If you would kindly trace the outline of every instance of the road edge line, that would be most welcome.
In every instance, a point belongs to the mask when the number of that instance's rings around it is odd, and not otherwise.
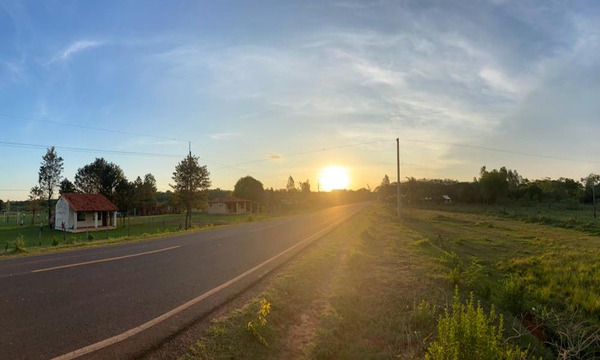
[[[307,237],[291,247],[259,264],[239,275],[216,287],[181,305],[145,323],[120,334],[56,357],[51,360],[68,360],[80,357],[102,349],[125,340],[138,334],[170,318],[226,288],[281,257],[300,246],[313,241],[323,236],[345,222],[360,211],[364,210],[364,206],[359,209],[352,212],[348,215],[324,228],[316,233]]]

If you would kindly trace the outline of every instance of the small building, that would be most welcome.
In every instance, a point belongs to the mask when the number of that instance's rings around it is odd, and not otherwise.
[[[109,200],[104,196],[100,194],[89,194],[63,193],[56,204],[55,219],[55,229],[60,230],[65,230],[70,232],[93,231],[115,229],[117,222],[117,212],[118,208]]]
[[[444,203],[448,204],[451,203],[452,203],[452,201],[449,195],[443,195],[442,197],[444,201]]]
[[[244,214],[253,212],[254,205],[252,201],[244,199],[238,198],[217,198],[209,201],[208,214]]]

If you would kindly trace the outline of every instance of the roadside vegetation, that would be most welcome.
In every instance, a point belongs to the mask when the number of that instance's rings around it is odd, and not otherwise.
[[[213,321],[211,326],[188,351],[184,359],[268,358],[355,359],[464,359],[472,357],[502,359],[594,359],[600,352],[600,267],[596,258],[600,252],[600,238],[591,233],[489,215],[405,207],[402,220],[396,221],[394,209],[381,204],[375,204],[367,210],[319,241],[278,274],[265,291],[240,309]],[[259,333],[265,342],[248,329],[248,323],[256,319],[261,310],[261,301],[268,302],[270,311]]]
[[[0,221],[0,256],[20,253],[59,249],[76,246],[95,245],[103,243],[110,243],[141,239],[179,233],[185,231],[185,214],[168,214],[164,215],[118,218],[118,229],[92,232],[68,233],[44,227],[40,232],[40,225],[17,225],[14,220],[7,223]],[[256,214],[222,215],[199,213],[194,213],[191,218],[191,230],[209,229],[216,226],[230,225],[270,219],[280,215],[276,214]],[[26,216],[24,223],[30,224]]]

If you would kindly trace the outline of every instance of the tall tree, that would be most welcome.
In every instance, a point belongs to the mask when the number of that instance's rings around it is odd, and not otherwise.
[[[595,219],[597,217],[596,210],[596,193],[595,188],[599,181],[600,183],[600,175],[591,173],[586,177],[581,179],[587,189],[591,188],[592,193],[593,211],[593,215]]]
[[[308,179],[304,182],[300,182],[300,188],[302,193],[309,193],[311,192],[310,183]]]
[[[27,209],[32,212],[32,217],[31,224],[33,225],[35,221],[35,216],[37,212],[41,210],[41,202],[43,198],[43,191],[40,186],[35,186],[30,189],[30,193],[28,198]]]
[[[390,180],[387,174],[385,174],[380,185],[382,187],[389,186],[390,184]]]
[[[59,194],[70,193],[75,193],[76,191],[75,185],[69,180],[66,178],[65,178],[60,182],[59,189]]]
[[[481,185],[481,189],[483,198],[490,203],[493,203],[500,199],[505,198],[508,194],[509,187],[507,170],[504,166],[499,170],[488,171],[484,165],[480,171],[480,177],[479,182]]]
[[[246,176],[239,179],[235,184],[233,193],[234,197],[237,197],[246,199],[251,200],[257,203],[262,203],[264,194],[263,184],[259,181],[250,176]]]
[[[58,156],[53,146],[47,150],[47,153],[43,156],[43,160],[40,167],[38,177],[39,185],[43,192],[44,197],[47,199],[48,205],[48,223],[51,227],[52,209],[51,202],[56,188],[58,187],[63,169],[63,158]]]
[[[292,176],[290,175],[287,182],[286,189],[288,192],[292,192],[297,190],[295,184],[295,182]]]
[[[135,192],[135,185],[125,179],[121,179],[121,181],[117,185],[115,189],[115,194],[114,201],[120,212],[123,213],[129,214],[130,210],[134,208]]]
[[[121,168],[117,165],[111,162],[107,162],[104,158],[96,158],[95,161],[78,169],[75,178],[75,185],[78,190],[83,193],[99,193],[105,196],[110,200],[114,200],[115,196],[115,189],[120,182],[126,178]]]
[[[191,225],[191,213],[193,208],[202,209],[206,208],[207,204],[207,191],[211,184],[208,171],[206,165],[202,166],[199,165],[199,158],[189,153],[176,167],[172,177],[174,185],[169,184],[174,190],[176,200],[186,211],[185,226],[187,230]]]
[[[149,173],[144,176],[143,187],[142,207],[143,207],[146,214],[149,210],[156,205],[156,195],[157,191],[156,180],[154,176],[150,173]]]

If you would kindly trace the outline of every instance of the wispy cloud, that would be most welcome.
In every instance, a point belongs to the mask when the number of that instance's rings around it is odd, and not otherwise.
[[[235,138],[240,136],[241,134],[242,133],[234,132],[228,132],[224,133],[216,133],[207,135],[212,139],[215,140],[225,140]]]
[[[84,50],[104,45],[104,43],[100,41],[90,40],[80,40],[72,43],[67,47],[51,58],[51,60],[47,63],[50,64],[60,61],[66,61],[69,59],[75,54]]]

